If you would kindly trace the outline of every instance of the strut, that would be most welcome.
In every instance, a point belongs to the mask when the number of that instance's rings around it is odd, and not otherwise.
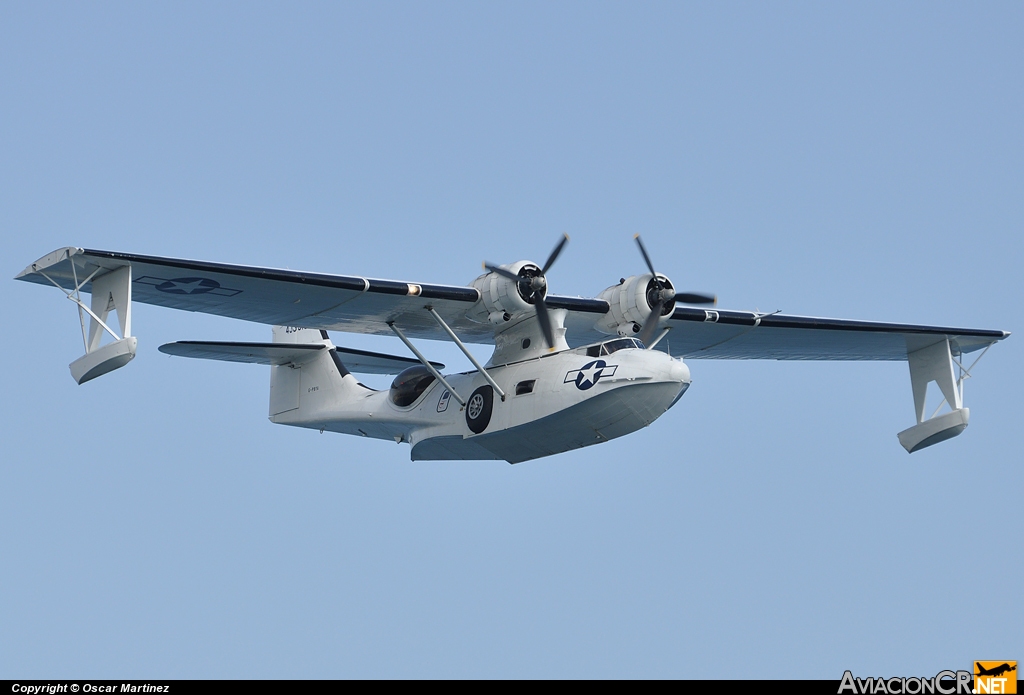
[[[426,309],[433,317],[439,325],[449,336],[477,369],[484,378],[499,395],[503,402],[507,397],[503,391],[485,369],[471,353],[438,313],[434,310],[432,306],[427,306]]]
[[[467,404],[465,401],[445,379],[440,373],[419,351],[397,326],[392,320],[386,324],[396,334],[433,376],[439,380],[444,386],[463,407]]]

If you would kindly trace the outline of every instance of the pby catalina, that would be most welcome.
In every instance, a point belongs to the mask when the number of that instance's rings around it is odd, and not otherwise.
[[[690,387],[688,359],[893,360],[908,361],[917,423],[897,436],[909,453],[961,434],[968,424],[969,412],[963,405],[963,384],[974,364],[964,366],[966,354],[983,352],[1009,332],[897,324],[699,308],[716,304],[713,296],[678,292],[669,278],[657,272],[638,235],[636,240],[649,272],[622,279],[592,299],[548,294],[547,274],[569,238],[561,239],[542,267],[527,260],[493,267],[466,287],[392,281],[148,256],[68,247],[52,252],[27,267],[16,279],[59,287],[78,307],[86,353],[69,366],[79,385],[125,365],[136,355],[137,341],[131,333],[132,301],[241,319],[272,326],[272,343],[182,341],[159,346],[162,352],[177,356],[271,365],[269,417],[271,422],[408,443],[412,460],[493,459],[516,463],[607,441],[645,427],[669,410]],[[327,330],[397,336],[416,359],[337,347]],[[452,340],[473,364],[474,371],[443,375],[444,365],[426,360],[413,340]],[[377,391],[364,386],[352,373],[398,374],[389,390]],[[948,412],[925,413],[927,387],[935,382]],[[494,351],[486,365],[479,364],[464,343],[493,343]],[[118,318],[114,327],[107,323],[111,310]]]

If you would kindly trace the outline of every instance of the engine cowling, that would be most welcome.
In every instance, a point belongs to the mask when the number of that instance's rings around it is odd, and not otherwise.
[[[538,292],[530,287],[530,279],[541,276],[541,268],[530,261],[519,261],[501,267],[519,275],[523,279],[517,282],[493,272],[485,273],[469,284],[479,291],[481,299],[467,315],[471,319],[482,323],[487,322],[500,326],[528,312],[533,315]]]
[[[597,296],[608,302],[610,309],[595,325],[596,330],[612,335],[635,336],[651,316],[652,309],[657,301],[659,289],[653,275],[648,273],[622,279],[619,284],[607,288]],[[667,290],[674,294],[674,287],[669,278],[659,273],[657,277],[661,281],[662,291]],[[674,297],[663,304],[661,318],[671,315],[675,307]]]

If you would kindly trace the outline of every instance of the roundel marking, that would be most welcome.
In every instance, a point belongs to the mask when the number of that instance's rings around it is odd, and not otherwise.
[[[203,294],[214,290],[220,288],[220,283],[214,280],[207,278],[179,278],[165,281],[160,284],[156,285],[156,289],[160,291],[173,294],[190,295]]]

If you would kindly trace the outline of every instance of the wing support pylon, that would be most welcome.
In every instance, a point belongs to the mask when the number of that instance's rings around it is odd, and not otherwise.
[[[969,423],[969,409],[963,406],[963,381],[971,376],[970,372],[987,350],[987,346],[967,369],[954,357],[949,338],[945,337],[939,342],[914,350],[908,349],[908,358],[917,424],[899,433],[898,437],[902,446],[911,453],[954,437],[962,433]],[[934,382],[944,397],[930,417],[926,417],[926,398],[929,384]],[[944,405],[948,405],[950,412],[937,415]]]
[[[42,258],[30,268],[65,293],[66,297],[77,305],[85,350],[85,354],[68,365],[72,376],[79,385],[124,366],[136,356],[137,339],[131,335],[131,264],[111,270],[99,267],[80,280],[72,255],[77,249],[68,248],[57,258]],[[70,262],[74,283],[72,289],[68,290],[48,275],[42,265],[45,260],[52,260],[49,266],[66,260]],[[81,297],[81,289],[91,282],[91,306],[86,305]],[[107,320],[112,310],[116,313],[121,334],[116,332],[108,325]],[[110,335],[114,341],[101,346],[104,331]],[[85,317],[86,313],[90,318],[87,332]]]

